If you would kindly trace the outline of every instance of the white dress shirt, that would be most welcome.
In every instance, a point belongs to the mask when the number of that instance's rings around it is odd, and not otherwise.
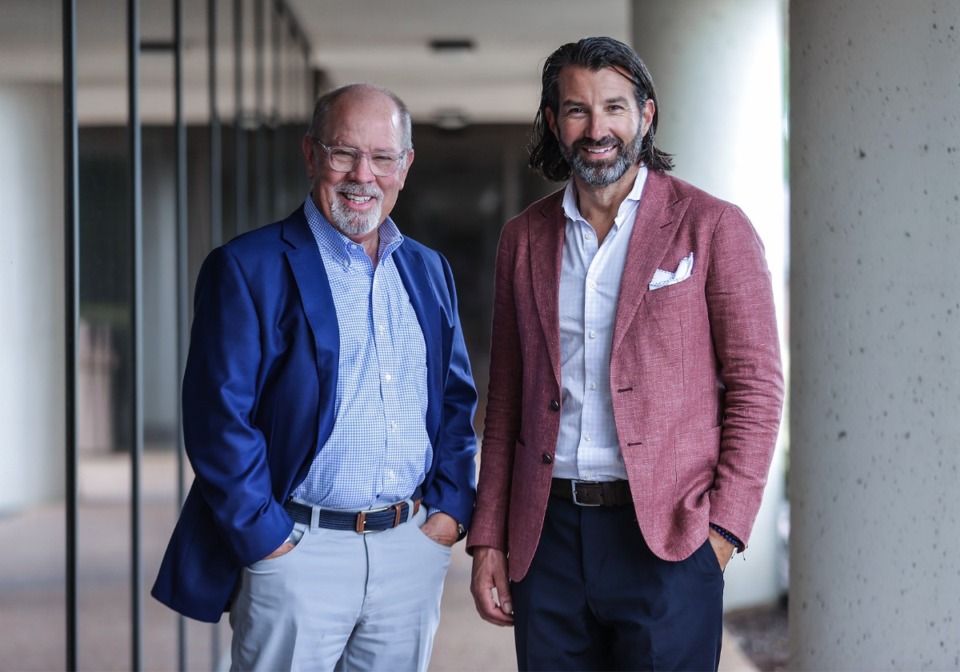
[[[610,384],[611,344],[621,280],[624,269],[629,242],[647,173],[646,167],[641,167],[631,191],[620,205],[612,228],[600,246],[595,230],[580,214],[574,180],[568,182],[562,206],[566,219],[559,292],[559,326],[560,330],[562,399],[561,420],[553,473],[554,477],[595,481],[607,481],[627,478],[619,443],[613,411]]]

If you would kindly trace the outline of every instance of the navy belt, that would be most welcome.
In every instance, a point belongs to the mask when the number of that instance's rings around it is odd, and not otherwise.
[[[412,510],[407,499],[385,508],[355,512],[346,512],[320,508],[290,500],[284,504],[284,508],[295,522],[336,530],[351,530],[361,534],[390,529],[408,521],[419,511],[421,499],[414,499]],[[414,496],[419,497],[419,490]]]

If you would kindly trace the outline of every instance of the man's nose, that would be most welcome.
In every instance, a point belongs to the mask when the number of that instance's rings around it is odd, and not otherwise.
[[[368,183],[375,181],[376,177],[373,173],[370,167],[370,157],[364,154],[359,156],[355,165],[348,175],[356,182]]]
[[[603,116],[598,114],[592,114],[589,116],[587,133],[590,138],[594,140],[599,140],[607,136],[606,129],[606,125]]]

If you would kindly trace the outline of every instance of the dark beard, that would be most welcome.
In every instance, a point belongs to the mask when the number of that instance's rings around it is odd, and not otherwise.
[[[642,121],[632,141],[627,145],[611,136],[596,141],[587,139],[576,140],[571,147],[558,142],[561,154],[571,167],[572,171],[587,184],[594,186],[607,186],[616,182],[626,173],[628,169],[637,163],[642,151]],[[578,149],[610,145],[616,143],[618,153],[614,159],[605,161],[592,161],[583,157]]]

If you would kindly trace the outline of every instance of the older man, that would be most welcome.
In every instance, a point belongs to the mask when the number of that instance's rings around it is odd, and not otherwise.
[[[319,98],[302,149],[313,191],[289,218],[241,236],[210,254],[198,277],[190,351],[183,384],[185,446],[196,476],[152,592],[156,598],[189,617],[214,622],[230,608],[233,669],[426,669],[438,620],[442,585],[453,544],[465,534],[473,506],[475,440],[472,423],[476,397],[460,325],[451,270],[442,255],[402,236],[390,216],[413,159],[409,111],[393,93],[364,83],[338,89]]]
[[[570,180],[564,189],[535,204],[506,224],[498,249],[489,388],[477,504],[467,547],[474,553],[473,592],[481,617],[500,625],[514,624],[520,670],[611,669],[715,669],[720,651],[723,570],[735,549],[744,549],[759,506],[777,435],[783,392],[771,283],[759,239],[741,210],[670,176],[671,158],[656,147],[657,99],[649,73],[633,49],[611,38],[590,38],[561,46],[544,64],[531,165],[551,181]]]

